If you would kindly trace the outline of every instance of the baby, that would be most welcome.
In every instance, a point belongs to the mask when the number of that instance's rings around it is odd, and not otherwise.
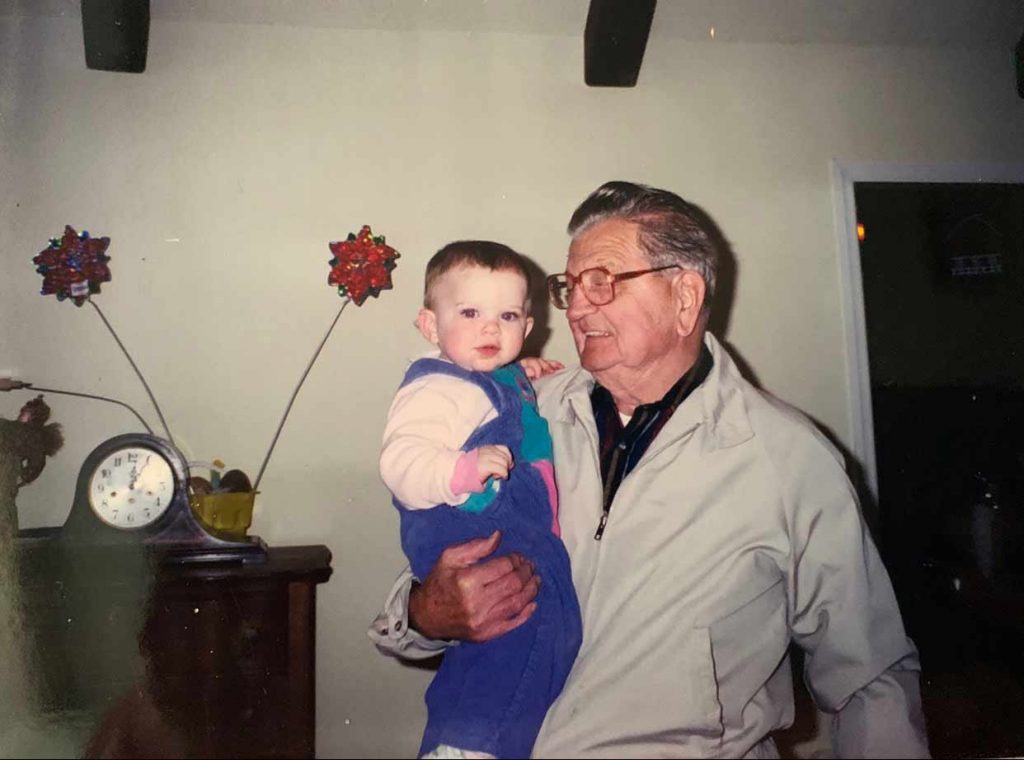
[[[488,643],[464,642],[448,649],[426,695],[428,719],[419,754],[425,757],[528,757],[547,710],[562,689],[581,642],[581,621],[566,551],[558,536],[557,498],[548,425],[537,413],[536,399],[525,369],[515,361],[531,328],[528,270],[520,256],[505,245],[487,241],[460,241],[445,246],[432,257],[426,269],[424,306],[415,321],[419,331],[441,351],[438,357],[418,359],[410,367],[389,411],[379,468],[401,514],[401,543],[416,577],[424,579],[447,546],[501,532],[503,552],[518,552],[531,561],[542,579],[535,612],[524,624]],[[531,375],[550,368],[549,363],[531,360]]]

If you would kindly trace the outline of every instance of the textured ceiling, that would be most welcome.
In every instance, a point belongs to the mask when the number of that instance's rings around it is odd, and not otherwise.
[[[1024,30],[1024,0],[659,0],[652,28],[652,38],[716,42],[822,43],[1012,48]],[[153,20],[221,22],[364,29],[501,32],[582,36],[589,0],[150,0]],[[79,16],[80,0],[0,0],[0,15]]]

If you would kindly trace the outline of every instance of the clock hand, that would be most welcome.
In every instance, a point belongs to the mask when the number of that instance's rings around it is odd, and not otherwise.
[[[138,480],[142,475],[142,473],[148,465],[150,460],[148,457],[140,470],[133,466],[131,482],[129,483],[129,489],[134,491],[135,485]]]

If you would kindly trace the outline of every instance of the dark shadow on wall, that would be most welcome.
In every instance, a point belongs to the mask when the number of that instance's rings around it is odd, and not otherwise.
[[[547,295],[546,278],[548,274],[528,256],[523,255],[530,279],[530,287],[531,307],[534,324],[533,330],[524,342],[521,356],[525,357],[536,356],[543,356],[543,350],[552,334],[551,321],[551,315],[554,310],[551,306]],[[567,365],[575,364],[575,357],[559,357]]]
[[[708,331],[712,333],[726,349],[743,376],[757,387],[762,387],[758,377],[751,366],[735,346],[727,340],[728,329],[733,309],[738,273],[738,265],[735,254],[730,243],[721,229],[710,215],[699,206],[691,204],[694,215],[708,232],[712,243],[718,252],[718,261],[715,291],[710,305],[711,311],[708,322]]]
[[[702,207],[691,203],[691,209],[694,216],[708,232],[712,244],[718,253],[715,293],[711,302],[711,311],[708,326],[710,332],[723,341],[728,333],[729,322],[732,313],[738,272],[738,267],[735,255],[731,245],[724,233],[712,217]],[[740,368],[750,380],[751,376],[746,373],[747,365],[743,364]]]

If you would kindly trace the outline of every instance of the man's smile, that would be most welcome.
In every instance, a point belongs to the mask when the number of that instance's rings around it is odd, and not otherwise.
[[[577,324],[575,330],[581,335],[588,338],[610,337],[612,334],[610,330],[597,328],[590,326],[585,326],[581,324]]]

